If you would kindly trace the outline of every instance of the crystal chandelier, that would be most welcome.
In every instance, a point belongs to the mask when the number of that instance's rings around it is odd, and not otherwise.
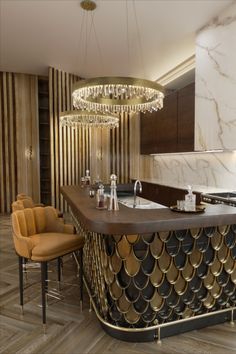
[[[119,126],[119,119],[118,117],[106,114],[91,112],[84,111],[80,110],[71,110],[73,111],[69,111],[61,112],[60,117],[60,122],[61,126],[65,126],[74,128],[81,127],[109,128],[112,129]]]
[[[96,112],[104,114],[109,113],[125,113],[155,111],[163,107],[164,91],[161,85],[153,81],[129,77],[98,77],[76,82],[73,86],[73,93],[72,95],[74,107],[84,110]],[[92,11],[97,7],[93,0],[83,0],[80,5],[85,11]]]
[[[143,112],[147,111],[151,112],[162,108],[164,95],[161,86],[155,82],[147,80],[128,77],[99,77],[86,80],[82,80],[74,84],[72,98],[73,96],[73,103],[76,108],[91,111],[103,113],[120,113]]]

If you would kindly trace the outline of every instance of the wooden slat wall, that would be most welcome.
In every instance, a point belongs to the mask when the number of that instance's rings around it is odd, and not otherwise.
[[[67,208],[60,193],[60,185],[80,184],[80,178],[85,175],[85,170],[90,168],[90,130],[87,128],[74,129],[60,126],[59,121],[59,116],[61,111],[70,110],[72,109],[72,84],[80,79],[76,76],[53,68],[49,68],[49,101],[50,117],[51,171],[51,179],[52,205],[53,205],[63,211],[67,211]]]
[[[15,80],[15,91],[16,113],[16,130],[17,152],[17,172],[18,170],[17,187],[18,193],[24,193],[32,197],[35,203],[40,202],[40,179],[39,156],[39,134],[38,111],[38,81],[37,76],[33,75],[19,74],[14,74]],[[26,151],[30,149],[32,150],[32,154],[31,158],[27,158]]]
[[[6,73],[0,72],[0,213],[11,212],[11,203],[15,198],[17,191],[17,178],[16,155],[16,121],[15,98],[15,88],[14,75],[11,73]]]
[[[23,192],[33,197],[36,203],[39,201],[39,153],[37,101],[37,77],[32,75],[10,73],[4,72],[0,72],[0,213],[11,212],[11,203],[15,200],[17,193]],[[32,158],[28,159],[26,153],[27,149],[32,149]]]
[[[118,183],[126,183],[130,182],[130,135],[131,135],[130,128],[130,116],[126,113],[121,114],[119,128],[111,130],[110,135],[110,173],[116,174],[118,178]]]

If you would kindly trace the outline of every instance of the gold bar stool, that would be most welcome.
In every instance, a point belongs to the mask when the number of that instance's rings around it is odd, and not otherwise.
[[[60,280],[60,257],[75,252],[79,251],[80,279],[80,296],[82,302],[83,294],[83,267],[82,254],[84,243],[84,236],[78,234],[74,234],[74,225],[65,224],[58,218],[56,210],[52,207],[36,207],[34,208],[28,208],[21,210],[17,210],[12,213],[12,224],[14,245],[16,252],[19,257],[19,276],[20,298],[20,304],[23,310],[23,263],[24,259],[30,260],[40,263],[41,269],[42,312],[42,316],[44,331],[46,330],[46,306],[47,280],[48,279],[47,270],[48,262],[59,258],[58,265],[58,280]]]

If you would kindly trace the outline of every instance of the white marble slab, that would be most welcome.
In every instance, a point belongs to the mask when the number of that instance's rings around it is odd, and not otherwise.
[[[236,149],[236,49],[236,3],[234,2],[230,7],[199,32],[196,38],[196,70],[195,125],[195,150],[226,149]]]
[[[206,193],[224,191],[236,191],[236,152],[222,152],[224,153],[184,154],[173,154],[157,155],[149,158],[149,164],[151,165],[150,170],[153,172],[148,176],[139,176],[140,180],[145,180],[151,183],[157,183],[169,186],[186,189],[188,185],[191,185],[195,191]]]

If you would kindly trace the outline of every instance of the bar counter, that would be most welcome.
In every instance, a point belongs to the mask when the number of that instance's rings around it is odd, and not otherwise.
[[[95,198],[89,198],[89,187],[81,188],[77,186],[63,186],[60,191],[68,204],[78,232],[82,232],[86,239],[84,250],[84,281],[89,294],[91,303],[100,322],[105,331],[116,338],[129,341],[148,341],[156,339],[160,342],[163,337],[202,327],[211,325],[229,320],[232,324],[235,317],[236,301],[236,208],[224,205],[207,205],[204,213],[197,214],[172,212],[169,208],[145,210],[129,208],[123,205],[119,205],[120,211],[96,210]]]

